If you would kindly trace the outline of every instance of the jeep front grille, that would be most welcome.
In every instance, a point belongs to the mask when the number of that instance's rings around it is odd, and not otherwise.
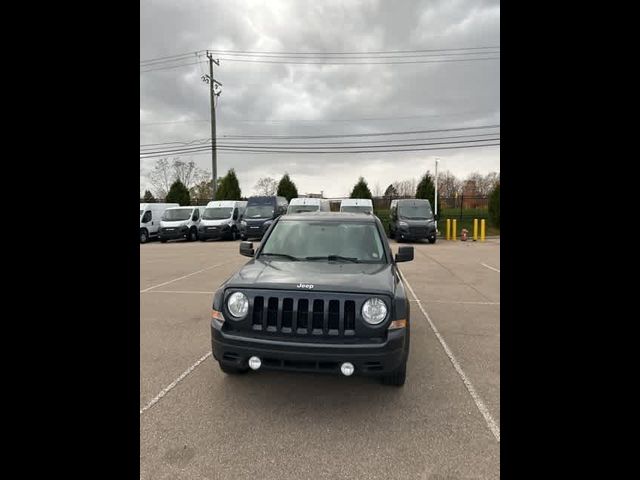
[[[251,316],[252,330],[277,333],[303,335],[327,335],[332,336],[355,335],[355,301],[351,300],[329,299],[315,299],[268,296],[254,296]]]

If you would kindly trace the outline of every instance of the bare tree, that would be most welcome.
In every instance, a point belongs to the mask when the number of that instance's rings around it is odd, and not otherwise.
[[[261,177],[257,182],[254,187],[254,189],[258,195],[268,196],[272,196],[276,194],[278,183],[277,181],[270,177]]]
[[[491,172],[485,175],[483,175],[477,172],[473,172],[467,176],[466,181],[475,182],[476,190],[477,194],[481,196],[487,196],[491,192],[493,188],[499,180],[499,174],[496,172]]]
[[[396,191],[399,197],[414,197],[416,192],[417,184],[417,180],[414,178],[410,179],[399,181],[397,181],[392,184]]]
[[[173,177],[169,161],[166,157],[158,160],[153,170],[149,175],[149,179],[153,188],[153,191],[155,198],[164,200],[173,182]]]
[[[372,192],[374,197],[381,197],[383,193],[379,181],[378,183],[377,181],[373,187],[373,192]]]
[[[163,199],[165,198],[171,186],[176,180],[180,180],[188,189],[209,179],[211,175],[208,171],[198,168],[194,161],[185,162],[176,157],[171,163],[166,157],[157,161],[153,171],[150,173],[149,178],[154,190],[155,197]]]
[[[462,192],[462,181],[449,171],[442,172],[438,176],[438,191],[439,197],[444,198],[450,198],[454,197]]]

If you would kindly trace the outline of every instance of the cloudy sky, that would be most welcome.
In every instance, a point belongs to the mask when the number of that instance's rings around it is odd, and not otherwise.
[[[188,142],[210,138],[208,87],[200,78],[209,68],[194,52],[208,50],[259,52],[315,53],[306,62],[376,62],[388,64],[322,65],[279,63],[259,63],[254,60],[290,61],[293,57],[242,56],[217,53],[221,66],[214,66],[214,76],[222,85],[217,110],[217,142],[257,142],[241,136],[298,136],[342,135],[452,129],[500,124],[500,65],[499,52],[491,54],[465,49],[500,45],[500,6],[498,1],[460,0],[405,0],[397,2],[378,0],[252,0],[234,1],[202,0],[195,1],[140,0],[140,61],[190,53],[191,55],[140,66],[140,143],[145,146],[173,142]],[[218,175],[234,167],[244,196],[252,195],[257,178],[269,176],[279,179],[287,170],[301,193],[323,191],[326,197],[346,196],[361,174],[373,190],[377,183],[383,190],[391,182],[419,176],[427,170],[433,171],[435,157],[440,158],[440,171],[449,170],[461,178],[474,171],[482,173],[501,170],[499,146],[418,151],[343,154],[218,152]],[[485,137],[466,137],[462,140],[488,138],[500,128],[484,130],[460,131],[394,136],[373,136],[323,139],[326,142],[377,142],[387,144],[452,141],[440,138],[481,133]],[[157,158],[140,159],[140,191],[150,187],[147,176]],[[211,153],[180,155],[183,160],[193,160],[202,168],[211,171]],[[348,60],[355,52],[381,52],[359,60]],[[423,51],[398,61],[394,51]],[[265,142],[317,142],[323,140],[275,140],[266,138]],[[391,63],[406,60],[429,61],[424,63]],[[230,141],[226,136],[240,136]]]

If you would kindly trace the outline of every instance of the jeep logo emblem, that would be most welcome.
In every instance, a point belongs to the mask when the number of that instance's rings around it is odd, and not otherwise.
[[[299,283],[297,286],[297,288],[312,289],[314,288],[314,286],[313,284],[309,284]]]

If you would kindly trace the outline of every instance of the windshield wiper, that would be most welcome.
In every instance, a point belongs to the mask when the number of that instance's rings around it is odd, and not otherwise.
[[[318,260],[339,261],[337,260],[347,261],[355,263],[360,263],[358,259],[359,258],[351,257],[347,257],[336,255],[329,255],[327,256],[309,256],[304,258],[307,260]]]
[[[300,259],[298,258],[287,254],[279,253],[262,253],[261,252],[260,257],[265,256],[275,256],[285,258],[287,258],[294,261],[298,261]]]

